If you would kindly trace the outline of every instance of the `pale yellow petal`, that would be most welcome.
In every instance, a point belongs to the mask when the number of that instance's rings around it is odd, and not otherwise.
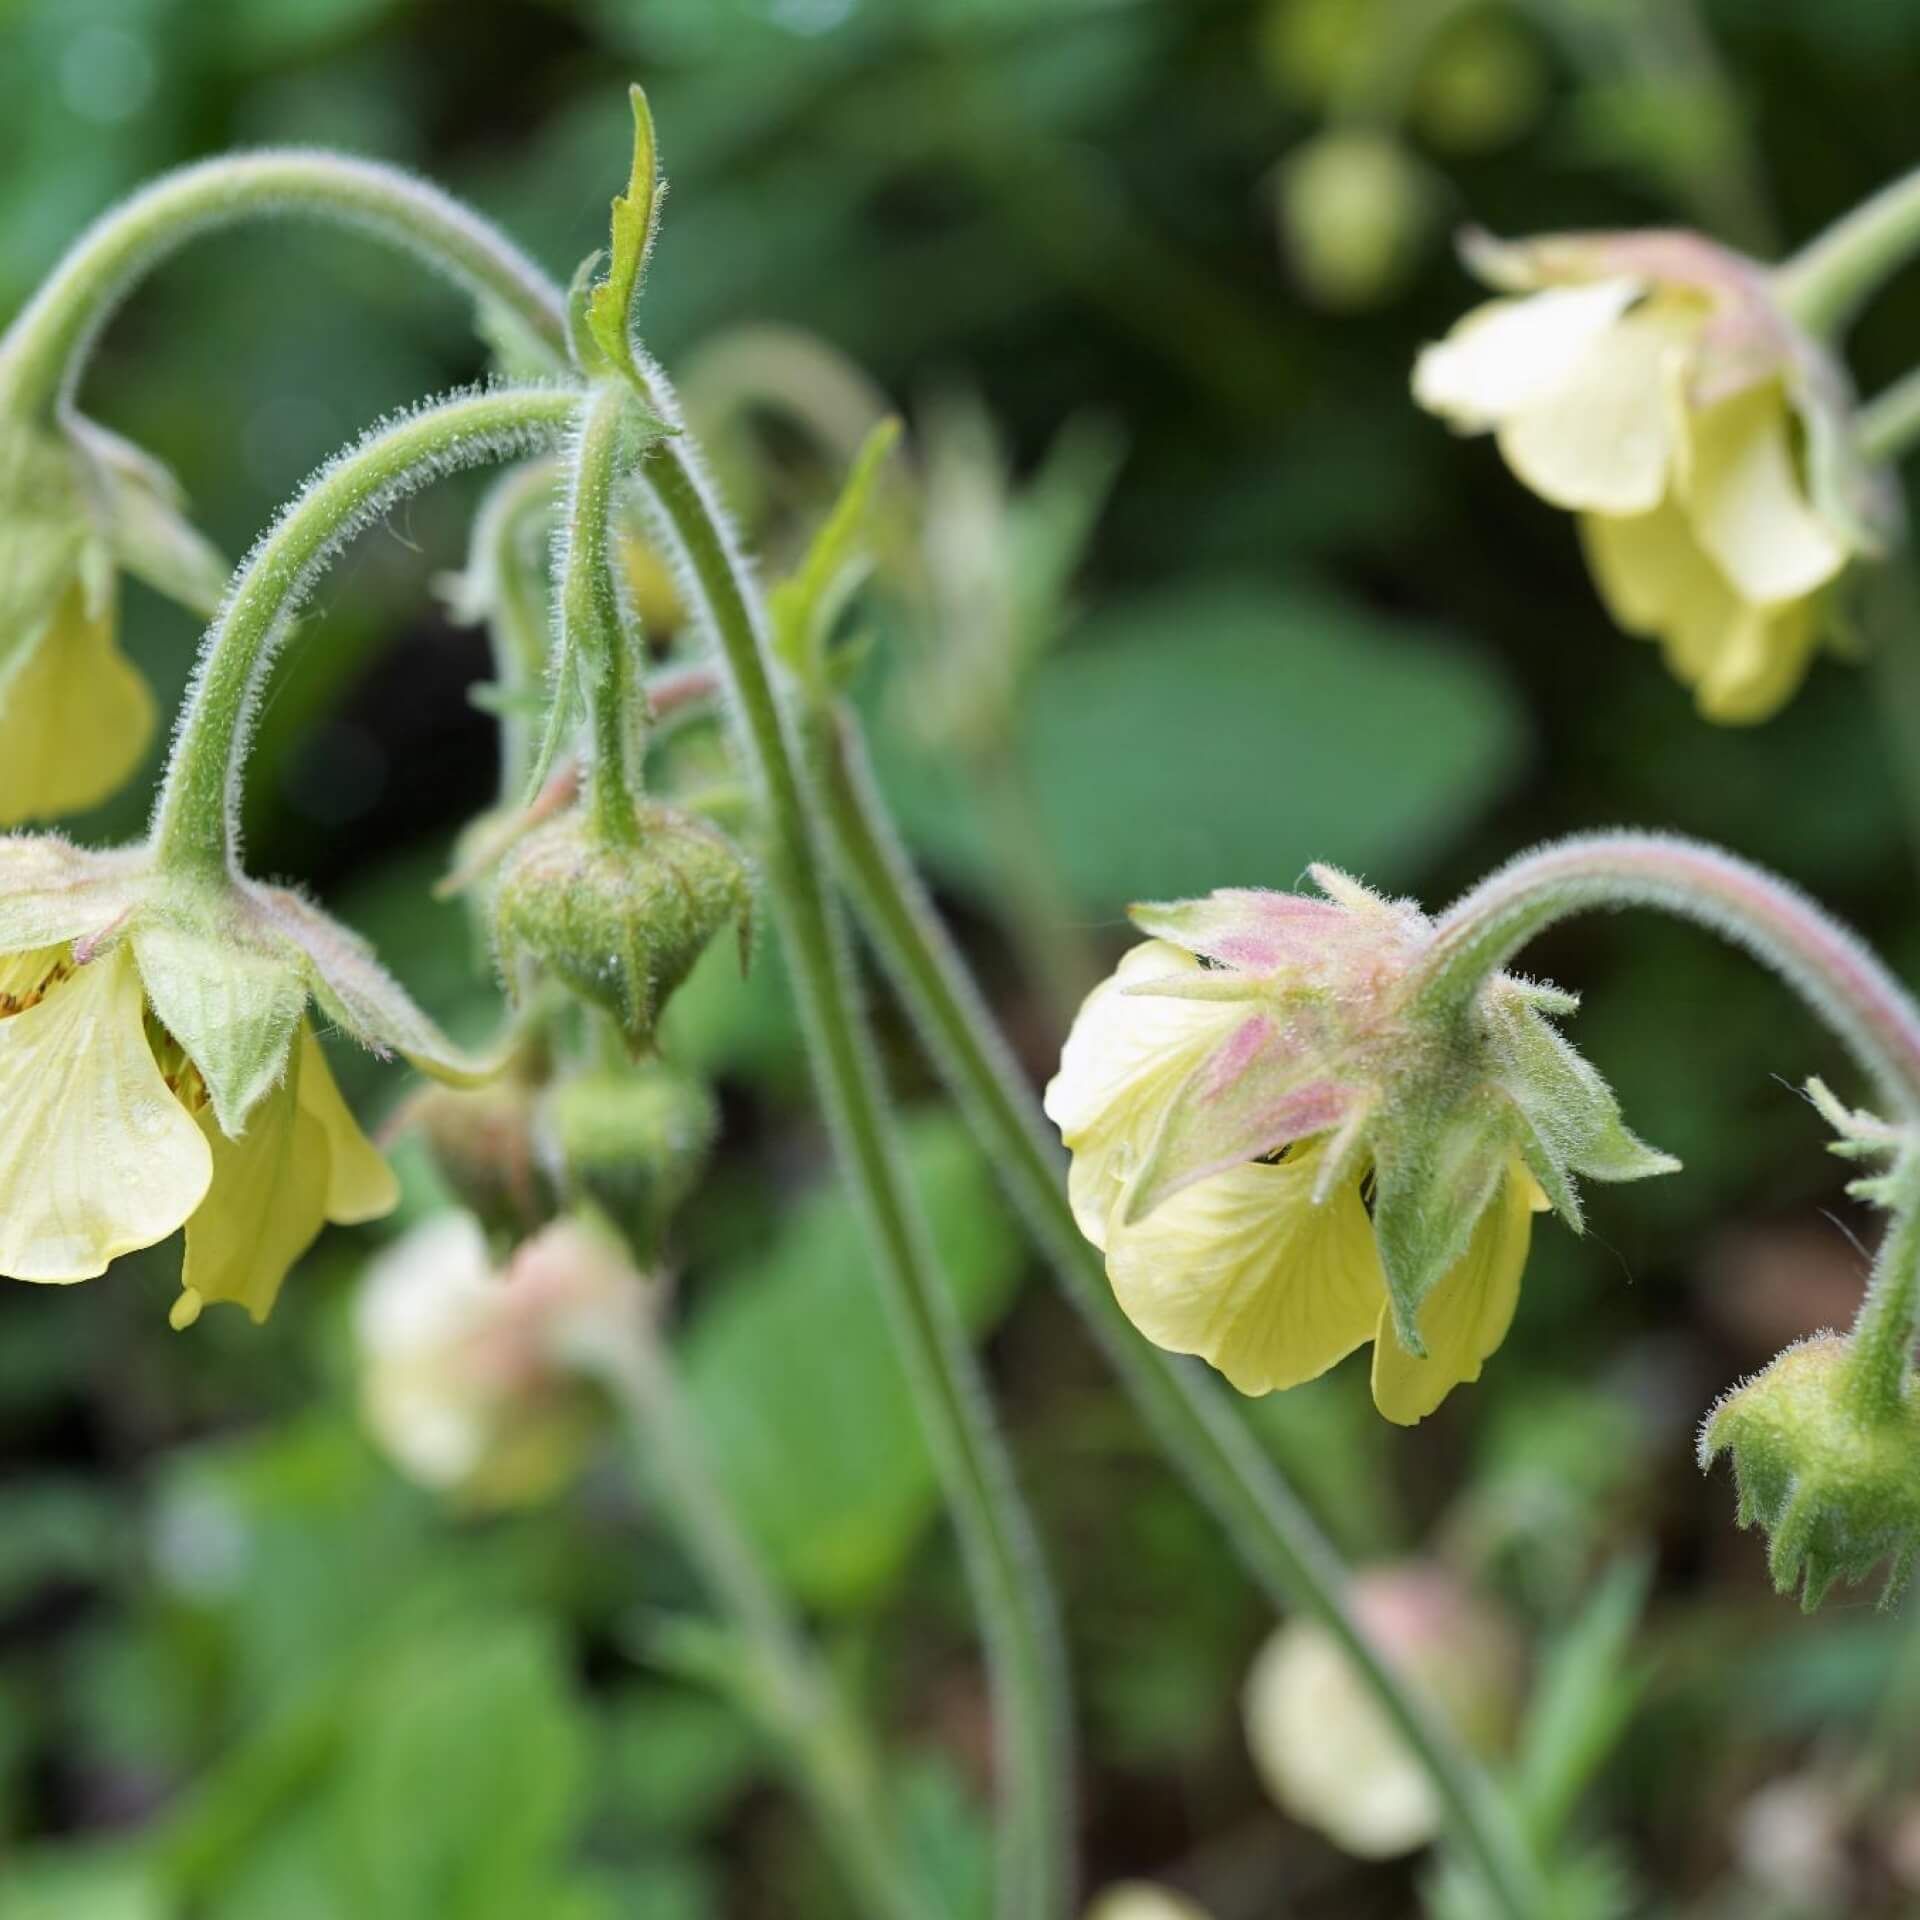
[[[321,1125],[329,1148],[326,1218],[340,1224],[355,1224],[384,1216],[398,1204],[399,1184],[384,1157],[361,1130],[336,1086],[323,1050],[310,1027],[303,1027],[300,1043],[301,1062],[299,1096],[301,1107]]]
[[[289,1270],[316,1238],[325,1219],[328,1153],[324,1129],[300,1102],[296,1084],[300,1063],[289,1062],[289,1081],[257,1102],[240,1137],[230,1140],[220,1128],[210,1105],[198,1117],[213,1161],[213,1179],[204,1201],[187,1223],[181,1294],[172,1315],[176,1328],[192,1324],[205,1304],[226,1300],[242,1305],[257,1323],[266,1320]]]
[[[1725,627],[1712,657],[1696,677],[1696,699],[1702,715],[1723,724],[1749,724],[1769,718],[1790,698],[1805,677],[1818,643],[1818,629],[1812,602],[1801,600],[1776,609],[1745,608]]]
[[[1783,388],[1775,381],[1750,388],[1694,416],[1681,499],[1698,539],[1740,598],[1754,605],[1770,606],[1803,596],[1833,577],[1846,562],[1847,548],[1842,536],[1815,512],[1796,471],[1790,433],[1791,418]]]
[[[1112,1202],[1150,1144],[1168,1102],[1207,1051],[1246,1016],[1242,1005],[1126,991],[1142,982],[1200,972],[1200,962],[1183,948],[1150,940],[1128,951],[1115,973],[1093,990],[1081,1007],[1063,1049],[1060,1068],[1046,1089],[1045,1108],[1075,1156],[1069,1190],[1080,1229],[1095,1245],[1104,1245]]]
[[[124,945],[57,982],[35,1004],[0,1020],[0,1140],[0,1273],[24,1280],[70,1281],[98,1275],[118,1256],[168,1237],[195,1211],[208,1187],[212,1159],[200,1129],[165,1083],[147,1038],[143,999],[131,951]]]
[[[1295,1385],[1318,1375],[1372,1336],[1385,1296],[1385,1283],[1357,1180],[1342,1182],[1322,1205],[1311,1199],[1320,1153],[1312,1147],[1277,1164],[1249,1163],[1210,1177],[1172,1196],[1141,1221],[1112,1233],[1107,1266],[1117,1300],[1137,1328],[1161,1348],[1204,1356],[1242,1393],[1259,1394]]]
[[[1531,1214],[1543,1197],[1529,1174],[1515,1162],[1477,1224],[1466,1251],[1435,1287],[1419,1312],[1419,1327],[1428,1350],[1426,1357],[1416,1359],[1399,1346],[1388,1311],[1381,1310],[1373,1355],[1372,1388],[1378,1411],[1397,1424],[1412,1425],[1435,1410],[1455,1386],[1478,1379],[1485,1359],[1500,1345],[1513,1319],[1531,1233]]]
[[[1675,378],[1698,324],[1688,310],[1652,304],[1621,319],[1591,343],[1574,368],[1553,389],[1515,410],[1499,428],[1499,448],[1517,476],[1542,498],[1563,508],[1617,514],[1651,511],[1666,494],[1684,423]]]
[[[1639,296],[1638,282],[1618,279],[1489,302],[1465,316],[1443,341],[1424,348],[1416,363],[1412,389],[1419,404],[1468,432],[1496,427],[1555,392]]]
[[[154,729],[155,704],[146,682],[116,645],[112,609],[89,618],[80,587],[70,588],[45,632],[0,687],[0,825],[63,815],[95,806],[117,792],[137,771]]]

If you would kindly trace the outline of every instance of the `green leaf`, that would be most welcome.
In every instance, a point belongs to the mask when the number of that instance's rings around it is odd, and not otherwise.
[[[1070,645],[1038,662],[1023,704],[1020,747],[1034,795],[1033,831],[1045,839],[1067,887],[1061,915],[1104,922],[1135,899],[1190,897],[1224,884],[1290,886],[1309,861],[1326,860],[1390,889],[1413,885],[1425,863],[1464,831],[1520,770],[1527,740],[1519,708],[1496,669],[1447,636],[1376,616],[1319,587],[1246,582],[1172,588],[1087,620]],[[988,901],[998,892],[1000,864],[982,826],[983,812],[955,773],[915,747],[904,727],[874,727],[879,779],[917,848],[948,882]]]
[[[784,1210],[782,1231],[763,1259],[729,1277],[720,1297],[689,1330],[683,1375],[710,1465],[736,1512],[798,1598],[822,1608],[854,1610],[886,1591],[939,1507],[936,1480],[907,1378],[896,1356],[854,1203],[838,1182]],[[1022,1239],[981,1156],[951,1114],[921,1116],[908,1130],[910,1163],[962,1315],[976,1336],[990,1327],[1007,1307],[1023,1264]]]
[[[538,1911],[571,1839],[587,1774],[588,1730],[558,1639],[544,1622],[511,1618],[466,1622],[401,1647],[364,1697],[363,1716],[343,1762],[339,1833],[344,1881],[356,1891],[351,1910],[367,1920],[415,1920],[428,1913],[449,1920],[519,1920]]]
[[[612,365],[632,376],[635,372],[632,344],[633,313],[641,291],[647,259],[653,243],[659,202],[656,140],[650,112],[644,90],[636,84],[628,90],[634,118],[634,150],[628,191],[612,202],[610,265],[606,276],[588,298],[588,325],[595,340]]]
[[[776,650],[809,689],[823,691],[828,683],[828,646],[836,623],[872,570],[871,521],[877,479],[900,436],[900,421],[892,417],[878,423],[869,433],[856,456],[836,504],[815,537],[799,570],[773,592],[770,605]]]

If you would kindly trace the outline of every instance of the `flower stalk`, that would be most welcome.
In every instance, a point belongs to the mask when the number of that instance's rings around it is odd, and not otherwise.
[[[384,164],[318,151],[272,150],[216,158],[163,176],[103,216],[83,234],[0,339],[0,395],[49,412],[76,387],[92,344],[129,288],[146,272],[195,236],[255,216],[305,215],[356,228],[412,253],[429,267],[512,317],[521,332],[549,356],[555,373],[567,367],[564,304],[542,271],[487,222],[441,190]]]
[[[155,809],[151,834],[160,869],[218,878],[237,858],[238,806],[248,735],[271,656],[299,603],[332,553],[366,522],[409,493],[459,468],[533,453],[561,438],[579,409],[579,394],[562,388],[512,387],[454,396],[375,433],[325,469],[280,517],[247,561],[203,647]]]
[[[1080,1234],[1067,1200],[1061,1154],[1028,1086],[905,853],[871,776],[856,718],[822,709],[809,717],[838,869],[866,932],[946,1081],[1073,1302],[1173,1462],[1223,1525],[1242,1562],[1277,1605],[1309,1613],[1331,1632],[1433,1786],[1455,1846],[1480,1875],[1498,1911],[1515,1920],[1540,1912],[1538,1876],[1511,1819],[1479,1765],[1383,1659],[1349,1604],[1350,1581],[1338,1554],[1204,1370],[1140,1339],[1115,1301],[1100,1252]]]
[[[872,1750],[734,1516],[700,1452],[670,1361],[648,1332],[580,1354],[579,1358],[608,1391],[634,1442],[635,1465],[660,1492],[681,1545],[749,1656],[752,1682],[743,1701],[758,1713],[781,1750],[793,1785],[809,1805],[866,1920],[933,1920],[936,1910],[903,1861],[883,1808],[880,1776]]]
[[[1820,340],[1832,341],[1845,331],[1870,296],[1920,248],[1920,168],[1888,184],[1837,221],[1773,271],[1775,297],[1802,328]]]
[[[883,1084],[855,992],[845,929],[832,892],[819,808],[793,712],[776,680],[764,608],[682,431],[655,440],[640,460],[639,480],[663,546],[678,561],[686,598],[712,633],[740,748],[760,791],[766,877],[799,997],[816,1076],[840,1155],[864,1214],[885,1299],[973,1582],[987,1646],[1000,1761],[1000,1914],[1003,1920],[1049,1920],[1070,1906],[1068,1720],[1053,1604],[1034,1533],[977,1369],[896,1148]],[[642,396],[656,414],[677,423],[664,383],[648,368]]]

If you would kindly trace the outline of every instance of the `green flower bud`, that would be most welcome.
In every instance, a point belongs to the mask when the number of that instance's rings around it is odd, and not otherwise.
[[[638,845],[617,845],[598,834],[586,817],[574,811],[534,831],[519,843],[502,869],[494,904],[496,939],[511,984],[522,963],[536,963],[583,999],[611,1015],[637,1053],[651,1045],[659,1012],[716,934],[730,922],[740,927],[743,961],[750,928],[751,897],[746,865],[731,843],[715,827],[675,809],[642,804]]]
[[[485,1087],[470,1090],[431,1085],[409,1101],[405,1118],[422,1132],[437,1171],[463,1206],[475,1215],[489,1234],[507,1240],[523,1238],[551,1220],[559,1210],[559,1196],[536,1151],[537,1088],[518,1070]]]
[[[1759,1525],[1769,1535],[1769,1569],[1779,1592],[1801,1587],[1802,1606],[1812,1612],[1836,1580],[1859,1583],[1885,1561],[1891,1564],[1882,1604],[1890,1602],[1904,1586],[1920,1544],[1920,1395],[1911,1384],[1892,1413],[1864,1410],[1853,1373],[1854,1345],[1842,1337],[1821,1333],[1789,1349],[1760,1374],[1721,1399],[1704,1424],[1698,1450],[1703,1468],[1723,1452],[1732,1454],[1742,1526]]]
[[[1403,284],[1431,227],[1436,197],[1423,165],[1396,137],[1369,128],[1327,132],[1307,142],[1284,161],[1275,177],[1280,228],[1293,269],[1309,299],[1333,310],[1360,310],[1390,299]]]
[[[547,1140],[569,1183],[596,1205],[621,1232],[638,1260],[647,1261],[658,1253],[673,1215],[700,1179],[719,1121],[712,1095],[699,1081],[655,1060],[631,1068],[601,1070],[567,1080],[551,1090],[543,1114]]]

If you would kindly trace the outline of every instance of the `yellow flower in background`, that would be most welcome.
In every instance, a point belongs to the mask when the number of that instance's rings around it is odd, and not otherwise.
[[[567,1221],[556,1222],[520,1246],[504,1270],[496,1269],[478,1221],[456,1212],[425,1222],[370,1263],[356,1299],[354,1323],[363,1415],[378,1445],[407,1477],[472,1506],[495,1507],[533,1503],[555,1491],[582,1466],[599,1425],[598,1408],[574,1356],[584,1344],[600,1347],[632,1336],[644,1283],[608,1241]]]
[[[1155,1883],[1143,1881],[1128,1881],[1113,1884],[1102,1891],[1087,1910],[1083,1920],[1210,1920],[1205,1910],[1187,1898]]]
[[[1276,1629],[1254,1661],[1244,1689],[1243,1711],[1249,1750],[1263,1782],[1279,1807],[1359,1858],[1392,1858],[1426,1845],[1439,1830],[1440,1811],[1429,1779],[1335,1638],[1316,1621],[1295,1617]],[[1519,1703],[1522,1652],[1506,1621],[1441,1566],[1418,1562],[1364,1571],[1351,1584],[1351,1606],[1375,1647],[1467,1745],[1486,1756],[1497,1754],[1512,1734]]]
[[[1511,471],[1544,500],[1578,514],[1588,563],[1611,616],[1628,632],[1658,639],[1672,673],[1693,690],[1701,713],[1725,724],[1766,719],[1797,690],[1818,647],[1840,630],[1832,593],[1852,559],[1881,545],[1875,483],[1850,452],[1844,376],[1773,304],[1758,266],[1688,234],[1583,235],[1510,247],[1478,246],[1471,257],[1489,279],[1524,290],[1480,306],[1417,360],[1415,398],[1464,433],[1492,432]]]
[[[1408,995],[1432,925],[1411,905],[1382,900],[1335,873],[1314,870],[1328,899],[1227,889],[1200,901],[1134,909],[1151,939],[1131,950],[1079,1010],[1045,1103],[1072,1155],[1068,1192],[1079,1229],[1103,1252],[1116,1299],[1140,1333],[1165,1349],[1204,1357],[1247,1395],[1304,1383],[1371,1340],[1373,1398],[1390,1421],[1414,1424],[1481,1371],[1515,1314],[1534,1213],[1552,1203],[1578,1225],[1573,1175],[1628,1180],[1672,1166],[1628,1135],[1605,1085],[1543,1018],[1569,1009],[1564,996],[1502,977],[1489,984],[1470,1030],[1435,1047]]]
[[[156,711],[150,689],[116,642],[118,575],[128,570],[199,614],[211,614],[227,583],[225,561],[182,517],[180,490],[166,470],[133,447],[80,418],[67,415],[55,431],[0,412],[0,827],[85,810],[111,797],[136,773],[153,737]]]

